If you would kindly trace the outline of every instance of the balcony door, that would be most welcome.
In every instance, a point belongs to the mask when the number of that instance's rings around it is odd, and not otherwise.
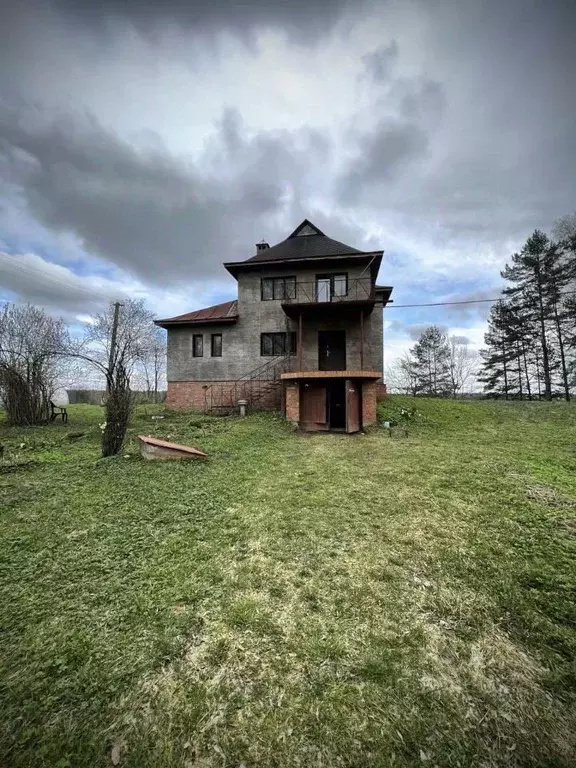
[[[318,331],[318,366],[319,370],[346,370],[346,333],[343,329],[333,331]]]
[[[330,275],[316,275],[316,302],[330,302],[336,300],[340,300],[344,298],[348,295],[348,278],[347,274],[334,274]]]

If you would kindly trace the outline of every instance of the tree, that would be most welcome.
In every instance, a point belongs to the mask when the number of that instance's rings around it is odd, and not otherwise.
[[[451,392],[450,371],[450,351],[447,336],[436,326],[430,326],[421,334],[417,344],[410,350],[413,360],[414,374],[417,384],[418,393],[438,396],[447,395]]]
[[[387,384],[391,392],[399,392],[403,394],[410,394],[414,396],[418,393],[418,382],[416,374],[414,362],[410,354],[407,351],[402,357],[398,358],[387,368],[386,377]]]
[[[456,397],[458,393],[463,391],[468,383],[474,380],[478,367],[478,355],[470,348],[467,340],[463,340],[459,337],[453,335],[448,338],[449,358],[449,373],[451,392],[452,396]]]
[[[547,400],[552,398],[552,350],[547,323],[549,316],[550,265],[553,258],[550,251],[550,241],[544,232],[536,230],[528,239],[520,252],[513,254],[511,261],[501,273],[502,277],[514,285],[504,288],[504,294],[512,299],[522,299],[517,304],[526,318],[534,318],[537,323],[539,331],[539,340],[542,356],[542,372],[544,383],[544,394]]]
[[[102,437],[102,453],[104,457],[119,453],[122,447],[133,407],[134,400],[130,385],[131,377],[138,365],[143,364],[151,348],[156,329],[153,322],[155,316],[146,308],[143,300],[134,300],[128,299],[123,304],[111,303],[105,313],[96,314],[86,328],[85,349],[84,358],[93,365],[105,376],[107,389],[105,426]]]
[[[481,350],[480,354],[483,361],[483,369],[479,377],[480,381],[484,383],[484,391],[497,396],[503,395],[506,400],[511,394],[511,372],[512,352],[510,348],[508,322],[504,302],[498,302],[492,307],[488,321],[488,330],[484,338],[487,349]]]
[[[50,400],[55,389],[62,356],[70,351],[71,345],[67,330],[62,320],[50,317],[44,310],[28,305],[20,306],[7,303],[0,312],[0,396],[7,411],[8,423],[16,425],[31,425],[45,423],[50,416]]]
[[[159,386],[166,363],[166,346],[164,333],[160,328],[154,327],[150,338],[149,345],[142,362],[142,367],[146,389],[148,396],[153,398],[153,402],[158,402],[158,398]]]

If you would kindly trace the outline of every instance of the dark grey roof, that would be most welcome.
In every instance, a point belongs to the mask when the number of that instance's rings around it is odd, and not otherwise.
[[[318,258],[351,254],[361,254],[366,252],[357,249],[328,237],[306,218],[288,238],[274,246],[260,250],[256,255],[240,263],[248,263],[310,258]]]

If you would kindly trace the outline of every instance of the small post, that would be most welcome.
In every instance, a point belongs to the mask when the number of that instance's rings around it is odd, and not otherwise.
[[[246,416],[246,409],[248,402],[246,399],[240,399],[239,401],[238,399],[238,404],[241,418],[245,418]]]

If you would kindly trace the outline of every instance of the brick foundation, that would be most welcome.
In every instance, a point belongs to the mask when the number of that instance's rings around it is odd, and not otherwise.
[[[362,384],[362,422],[363,426],[369,426],[375,424],[377,420],[376,406],[378,386],[377,382],[364,381]]]
[[[291,382],[286,384],[285,391],[285,417],[287,419],[295,424],[299,424],[300,414],[300,388],[298,382]]]
[[[378,401],[381,400],[386,399],[387,395],[387,385],[383,382],[376,382],[376,398]]]
[[[181,382],[168,382],[166,404],[167,409],[202,411],[236,408],[238,399],[247,399],[249,403],[249,410],[280,410],[282,388],[279,381],[270,388],[270,382],[262,381],[249,382],[241,385],[234,381],[185,381]]]

